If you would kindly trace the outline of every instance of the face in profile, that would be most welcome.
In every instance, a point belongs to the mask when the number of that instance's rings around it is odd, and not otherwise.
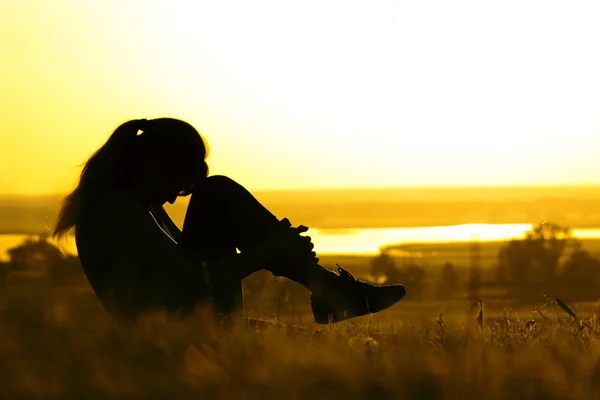
[[[157,162],[151,162],[147,163],[144,173],[140,174],[137,184],[138,189],[143,200],[148,204],[157,204],[161,205],[167,202],[172,204],[176,201],[177,197],[190,195],[196,186],[202,183],[202,180],[206,178],[208,169],[206,162],[203,160],[198,162],[197,166],[193,167],[189,165],[173,165],[169,166],[163,165]]]

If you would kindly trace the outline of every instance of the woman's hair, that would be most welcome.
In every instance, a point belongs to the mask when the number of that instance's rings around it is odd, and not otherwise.
[[[90,199],[104,191],[126,186],[130,183],[136,166],[145,165],[149,160],[159,165],[170,173],[194,173],[194,178],[207,177],[208,169],[204,161],[207,155],[207,146],[198,131],[187,122],[170,118],[160,118],[152,120],[141,119],[128,121],[122,124],[113,132],[104,145],[97,150],[84,164],[77,187],[63,200],[56,224],[52,236],[56,239],[62,239],[70,229],[75,227],[81,204],[85,199]]]

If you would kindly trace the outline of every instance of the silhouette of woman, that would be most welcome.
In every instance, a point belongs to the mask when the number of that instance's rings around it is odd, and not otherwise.
[[[207,148],[199,132],[186,122],[169,117],[150,120],[142,119],[125,122],[116,129],[103,146],[94,153],[84,165],[77,187],[64,199],[53,234],[58,240],[74,227],[77,250],[87,278],[104,307],[114,318],[130,322],[147,312],[162,310],[181,316],[189,315],[200,304],[209,304],[217,315],[233,316],[242,311],[242,279],[263,268],[278,276],[286,277],[302,284],[310,290],[313,315],[316,323],[327,323],[379,311],[392,305],[405,296],[403,285],[375,286],[357,280],[340,266],[337,274],[319,265],[310,237],[300,235],[309,229],[304,226],[292,227],[287,219],[279,220],[253,197],[243,186],[224,176],[208,176]],[[177,197],[191,195],[182,231],[175,225],[163,207],[166,202],[173,203]]]

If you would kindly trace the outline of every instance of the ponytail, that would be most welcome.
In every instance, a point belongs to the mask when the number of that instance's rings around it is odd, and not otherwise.
[[[102,189],[116,185],[123,174],[127,174],[132,161],[130,157],[135,150],[134,146],[139,132],[148,130],[151,123],[145,119],[126,121],[114,131],[104,145],[93,154],[83,166],[78,185],[70,194],[66,196],[62,203],[52,237],[59,240],[63,239],[71,228],[75,227],[77,218],[83,198]]]

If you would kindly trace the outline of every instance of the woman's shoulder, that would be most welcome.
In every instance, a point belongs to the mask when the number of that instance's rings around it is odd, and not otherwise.
[[[129,231],[128,227],[134,227],[147,222],[150,215],[148,210],[142,202],[132,195],[124,191],[112,191],[89,198],[81,202],[77,226],[78,229],[82,234],[89,233],[96,237],[106,234],[114,235],[119,233]]]
[[[110,220],[128,215],[131,216],[145,214],[148,210],[143,203],[131,194],[125,191],[117,190],[107,192],[82,199],[80,210],[80,215],[86,217],[96,217],[95,219],[103,220],[108,217]]]
[[[143,203],[128,193],[115,191],[97,196],[81,203],[75,231],[76,244],[81,257],[88,259],[104,259],[110,255],[123,251],[123,247],[134,246],[144,246],[146,239],[144,232],[148,231],[151,222],[151,216]]]

